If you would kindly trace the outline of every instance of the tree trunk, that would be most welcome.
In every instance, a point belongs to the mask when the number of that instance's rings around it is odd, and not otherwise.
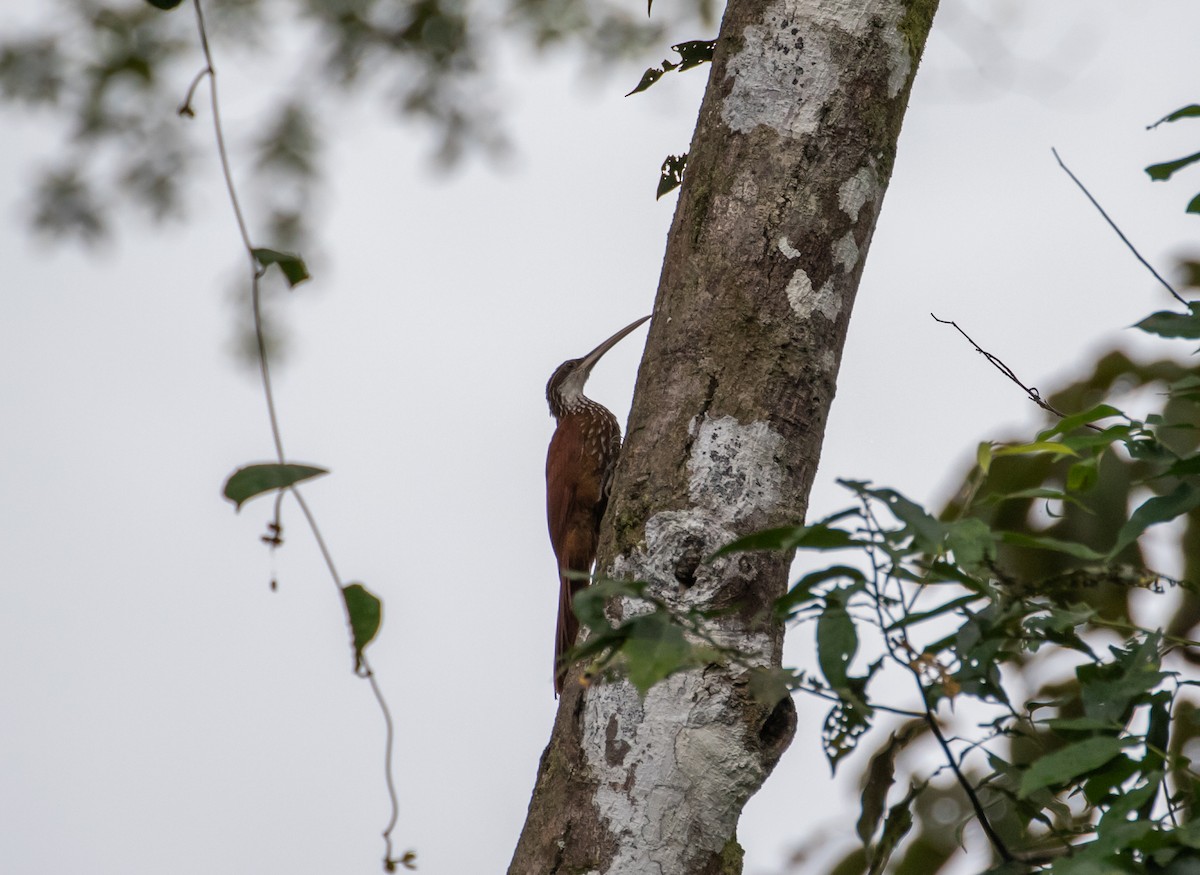
[[[779,666],[783,631],[763,610],[786,590],[789,556],[747,553],[709,563],[702,559],[739,535],[804,519],[855,293],[890,173],[911,83],[938,0],[729,0],[671,231],[626,438],[604,527],[597,568],[605,576],[649,581],[656,595],[680,605],[732,609],[712,630],[720,642],[753,654],[762,666]],[[509,875],[560,873],[738,873],[742,854],[734,833],[744,803],[761,785],[792,738],[796,717],[791,699],[766,707],[748,693],[744,668],[714,664],[672,676],[641,698],[627,681],[578,684],[578,668],[570,674]]]

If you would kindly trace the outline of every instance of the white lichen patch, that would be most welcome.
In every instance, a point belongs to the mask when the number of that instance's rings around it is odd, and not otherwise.
[[[783,255],[789,259],[793,259],[799,257],[802,253],[797,249],[791,245],[788,237],[784,236],[778,241],[778,248]]]
[[[743,425],[730,415],[714,418],[706,417],[700,425],[688,465],[689,475],[689,496],[694,506],[709,510],[721,521],[733,522],[757,513],[770,513],[780,501],[783,472],[780,460],[783,438],[765,422],[754,422]]]
[[[817,312],[831,321],[836,320],[841,310],[841,300],[834,290],[832,283],[827,281],[820,289],[814,289],[810,279],[802,269],[797,269],[785,290],[788,301],[794,313],[801,319],[809,319]]]
[[[854,30],[858,17],[851,2],[826,3],[821,6],[796,0],[780,0],[766,10],[762,25],[750,25],[743,30],[741,50],[728,62],[727,76],[733,80],[733,86],[722,105],[722,119],[731,130],[746,134],[763,124],[784,136],[795,137],[813,132],[818,128],[821,109],[839,85],[836,66],[831,61],[830,29]]]
[[[835,242],[833,248],[833,257],[834,263],[840,266],[845,273],[849,273],[857,266],[860,256],[859,249],[854,239],[853,232],[848,232]]]
[[[810,279],[803,269],[797,269],[790,280],[786,289],[786,296],[793,311],[802,319],[809,318],[816,306],[817,296]]]
[[[839,65],[833,58],[844,55],[847,46],[878,38],[873,21],[893,5],[870,0],[825,0],[819,4],[801,0],[779,0],[765,11],[762,24],[744,27],[740,51],[728,61],[727,75],[734,82],[721,107],[722,119],[731,130],[745,134],[762,124],[784,136],[795,137],[816,132],[825,104],[839,86]],[[883,37],[889,50],[889,94],[893,97],[906,82],[912,63],[895,19],[884,25]]]
[[[761,763],[746,749],[741,726],[721,718],[728,713],[728,689],[724,684],[707,685],[700,669],[672,676],[649,690],[644,704],[628,681],[599,684],[588,692],[582,720],[583,747],[591,773],[597,778],[596,807],[616,840],[616,851],[605,873],[661,875],[695,870],[698,862],[720,851],[733,834],[742,803],[763,779]]]
[[[818,360],[818,367],[823,371],[828,373],[836,372],[838,364],[836,354],[831,350],[827,349],[823,349],[820,354]]]
[[[878,185],[877,178],[873,169],[868,166],[864,166],[840,186],[838,197],[839,206],[853,221],[857,222],[859,214],[864,204],[875,198]]]

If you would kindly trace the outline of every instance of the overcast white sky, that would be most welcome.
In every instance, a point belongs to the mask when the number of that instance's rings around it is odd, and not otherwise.
[[[238,239],[211,159],[188,223],[156,232],[132,222],[112,249],[90,254],[38,244],[21,227],[28,172],[54,142],[43,119],[5,120],[0,143],[0,302],[0,534],[0,871],[30,875],[78,870],[94,875],[377,872],[387,806],[382,777],[382,727],[367,685],[354,677],[338,598],[294,507],[285,514],[287,546],[274,557],[258,542],[271,508],[263,499],[235,513],[218,491],[234,467],[272,456],[259,386],[232,358],[230,286],[242,275]],[[385,599],[384,628],[370,655],[398,720],[399,848],[415,847],[423,873],[498,873],[508,866],[555,709],[549,674],[557,586],[544,524],[544,451],[552,429],[543,390],[551,370],[651,308],[674,196],[653,202],[657,165],[689,142],[705,72],[667,78],[645,95],[622,98],[641,70],[595,82],[562,62],[511,64],[500,90],[516,157],[504,170],[472,165],[445,179],[429,171],[421,138],[377,112],[348,110],[327,128],[333,171],[322,207],[316,277],[287,300],[291,356],[278,371],[278,398],[289,456],[334,470],[305,490],[347,581],[360,580]],[[1182,213],[1200,174],[1151,185],[1141,168],[1197,150],[1200,122],[1144,131],[1146,123],[1200,97],[1195,48],[1200,9],[1194,2],[975,2],[944,10],[922,67],[855,312],[812,506],[817,515],[842,506],[835,476],[875,479],[928,501],[943,496],[981,438],[1000,438],[1035,420],[1033,407],[929,313],[955,320],[1037,387],[1081,371],[1090,350],[1133,339],[1123,328],[1168,301],[1052,162],[1053,144],[1160,267],[1187,250],[1200,220]],[[848,819],[831,815],[831,799],[853,800],[856,787],[830,783],[817,738],[825,708],[800,699],[801,725],[791,750],[741,822],[749,875],[780,872],[787,851],[817,827],[849,847]],[[606,356],[588,390],[625,420],[644,331]],[[270,78],[229,58],[221,64],[239,168],[237,93],[271,88]],[[812,661],[801,635],[788,650],[793,664]]]

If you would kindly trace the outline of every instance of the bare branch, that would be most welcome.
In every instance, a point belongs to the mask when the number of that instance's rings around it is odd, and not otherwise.
[[[970,343],[978,353],[982,355],[998,370],[1023,390],[1029,399],[1048,412],[1060,418],[1066,418],[1067,414],[1059,410],[1044,399],[1037,388],[1028,386],[1019,378],[1011,368],[996,356],[981,348],[955,321],[942,319],[931,313],[931,317],[938,323],[952,326]],[[1098,431],[1103,431],[1099,427],[1088,423],[1088,428]]]
[[[1080,189],[1138,260],[1179,303],[1188,306],[1188,302],[1174,289],[1172,285],[1159,274],[1155,269],[1140,253],[1084,185],[1065,164],[1056,149],[1052,148],[1052,153],[1062,169]]]

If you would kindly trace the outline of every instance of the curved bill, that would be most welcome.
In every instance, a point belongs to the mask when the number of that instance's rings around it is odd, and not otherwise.
[[[617,332],[586,355],[581,359],[578,368],[583,374],[587,374],[599,359],[622,339],[652,317],[648,315],[635,321]]]

